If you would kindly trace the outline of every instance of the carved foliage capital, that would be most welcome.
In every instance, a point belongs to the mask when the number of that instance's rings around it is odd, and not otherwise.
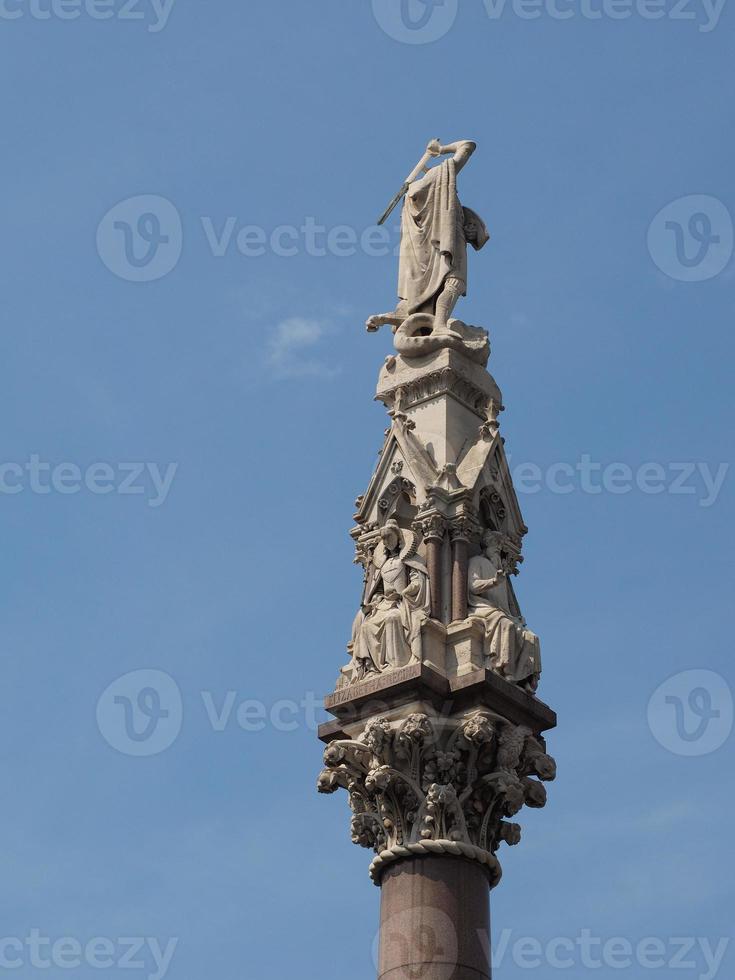
[[[331,793],[342,787],[348,791],[352,816],[352,842],[381,854],[410,851],[439,842],[446,847],[456,846],[491,858],[501,843],[516,844],[520,839],[520,826],[507,821],[525,806],[544,807],[547,795],[542,782],[554,779],[557,770],[542,741],[525,728],[481,710],[448,719],[416,713],[397,723],[382,717],[371,720],[357,739],[334,741],[324,751],[325,768],[319,777],[319,792]]]
[[[453,519],[449,527],[450,533],[452,541],[468,541],[478,533],[477,523],[470,516],[464,515]]]
[[[417,531],[422,534],[426,541],[433,540],[442,540],[446,534],[447,528],[447,520],[440,513],[434,512],[432,513],[424,513],[418,518],[414,525]]]

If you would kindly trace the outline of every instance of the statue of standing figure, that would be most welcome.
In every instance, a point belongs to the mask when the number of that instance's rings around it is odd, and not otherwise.
[[[427,146],[427,158],[451,155],[447,159],[407,185],[402,212],[398,292],[399,302],[395,312],[371,316],[367,322],[367,330],[374,331],[384,324],[391,324],[395,332],[410,316],[424,314],[417,326],[435,337],[451,335],[449,322],[459,297],[467,293],[467,244],[479,251],[490,238],[485,224],[475,212],[461,205],[457,194],[456,177],[477,147],[473,141],[464,140],[443,146],[436,139]]]
[[[395,520],[389,520],[381,531],[381,540],[368,567],[368,578],[362,603],[353,623],[352,638],[348,648],[352,654],[350,682],[363,679],[367,674],[378,673],[421,660],[421,626],[430,614],[430,603],[427,566],[416,552],[416,536],[411,534],[409,543],[405,542],[404,534]]]
[[[468,595],[469,617],[481,621],[485,629],[485,653],[489,660],[489,667],[508,680],[533,693],[537,689],[541,672],[540,639],[527,628],[514,600],[501,555],[503,535],[495,531],[486,531],[482,538],[483,554],[470,559],[468,573]]]

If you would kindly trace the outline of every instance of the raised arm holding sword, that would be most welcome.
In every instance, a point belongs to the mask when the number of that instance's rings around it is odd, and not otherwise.
[[[437,139],[428,144],[426,152],[377,223],[382,224],[403,198],[398,290],[399,302],[394,312],[369,317],[367,324],[368,331],[376,331],[384,324],[391,324],[395,332],[406,319],[416,313],[424,314],[427,326],[433,336],[450,333],[448,323],[459,297],[467,294],[467,269],[466,248],[469,243],[477,250],[483,247],[489,237],[485,224],[475,212],[461,205],[456,190],[456,175],[463,168],[476,148],[475,142],[464,140],[443,146]],[[435,168],[428,168],[429,160],[446,155],[450,157]]]

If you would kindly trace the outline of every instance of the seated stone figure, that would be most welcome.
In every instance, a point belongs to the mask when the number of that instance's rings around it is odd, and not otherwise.
[[[489,667],[508,680],[531,692],[537,690],[541,669],[540,643],[538,637],[527,629],[524,619],[512,611],[510,586],[505,572],[502,567],[501,552],[503,537],[499,532],[487,531],[483,536],[483,554],[470,560],[468,574],[468,595],[469,617],[481,621],[485,629],[485,653]]]
[[[381,539],[368,570],[368,580],[363,601],[353,623],[352,640],[348,647],[352,654],[352,661],[347,670],[351,675],[350,682],[358,681],[371,673],[377,673],[420,661],[421,626],[428,616],[430,609],[428,574],[425,563],[415,552],[415,539],[405,546],[403,533],[395,520],[389,520],[381,532]]]

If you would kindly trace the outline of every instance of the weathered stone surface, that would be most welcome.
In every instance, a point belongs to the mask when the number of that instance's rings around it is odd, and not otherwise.
[[[543,738],[526,725],[519,725],[486,708],[476,708],[452,715],[413,710],[414,705],[403,706],[378,717],[374,716],[361,728],[354,724],[349,738],[331,738],[324,753],[325,768],[319,778],[319,792],[330,793],[342,788],[348,791],[352,815],[352,842],[376,851],[370,874],[378,884],[386,867],[405,858],[445,854],[463,857],[483,865],[492,886],[500,880],[501,870],[495,854],[501,842],[516,844],[520,839],[520,826],[506,821],[525,805],[543,807],[547,797],[541,781],[554,780],[557,766],[547,753]]]
[[[481,980],[490,976],[489,893],[487,876],[481,865],[459,858],[430,856],[405,860],[386,869],[382,878],[379,961],[378,980]]]
[[[448,679],[423,662],[372,677],[349,687],[343,688],[324,698],[325,709],[337,719],[319,726],[319,738],[328,742],[336,733],[354,735],[368,718],[394,711],[402,713],[423,709],[448,716],[472,706],[485,707],[514,723],[528,727],[536,735],[556,727],[557,720],[555,712],[537,698],[504,680],[492,671],[482,668]]]
[[[428,145],[426,155],[404,184],[398,290],[399,301],[395,311],[370,317],[366,328],[372,332],[389,323],[396,333],[397,349],[407,356],[437,349],[437,344],[472,343],[462,332],[453,328],[452,314],[458,300],[467,290],[467,245],[479,251],[488,241],[489,235],[482,219],[472,210],[461,205],[456,188],[456,178],[475,150],[477,144],[467,139],[443,146],[436,139]],[[446,155],[450,158],[430,170],[424,164],[432,158]],[[470,345],[467,352],[472,355],[474,348]]]
[[[479,217],[459,204],[454,179],[475,148],[468,140],[445,147],[431,143],[426,160],[447,152],[453,157],[408,188],[401,232],[410,254],[402,253],[398,309],[369,319],[369,329],[392,325],[396,351],[381,369],[376,395],[390,418],[377,464],[366,491],[357,498],[352,536],[364,579],[345,662],[325,706],[335,719],[320,727],[325,767],[318,780],[321,793],[346,790],[352,814],[351,839],[372,851],[371,877],[384,888],[380,977],[386,980],[420,975],[431,980],[461,980],[489,976],[488,943],[479,949],[471,937],[487,925],[487,888],[500,880],[499,848],[520,841],[520,826],[511,819],[523,806],[542,807],[556,770],[542,734],[556,725],[556,714],[536,696],[541,670],[540,641],[526,625],[512,582],[522,566],[522,543],[527,530],[514,489],[499,420],[504,405],[500,388],[485,368],[490,352],[488,332],[451,318],[455,303],[466,290],[466,246],[483,246],[488,235]],[[421,936],[432,916],[439,916],[432,956],[421,951]],[[394,943],[391,938],[397,915],[406,917]]]
[[[502,395],[491,376],[462,353],[444,349],[409,362],[400,356],[389,359],[381,374],[377,396],[386,404],[391,421],[375,473],[366,492],[358,498],[352,537],[356,546],[356,561],[364,567],[364,586],[349,645],[350,661],[342,667],[337,688],[359,682],[367,675],[399,669],[414,661],[429,663],[448,677],[484,666],[497,671],[512,682],[535,690],[541,668],[537,638],[526,628],[511,581],[520,569],[522,537],[527,533],[510,475],[498,421]],[[492,532],[494,571],[503,580],[479,593],[476,587],[478,576],[469,574],[479,561],[487,562],[487,533]],[[427,622],[453,629],[441,634]],[[471,621],[479,622],[483,629],[474,629]]]

